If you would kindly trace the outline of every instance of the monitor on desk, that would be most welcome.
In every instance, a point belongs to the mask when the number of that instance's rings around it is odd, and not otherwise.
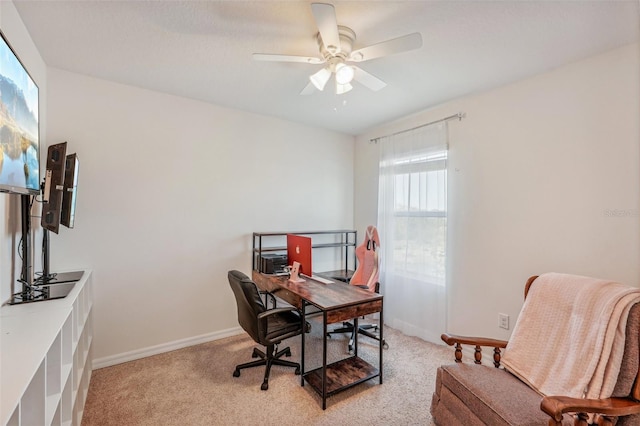
[[[294,261],[300,263],[300,271],[298,272],[311,276],[312,274],[312,241],[310,237],[301,236],[299,235],[287,234],[287,265],[292,266]]]

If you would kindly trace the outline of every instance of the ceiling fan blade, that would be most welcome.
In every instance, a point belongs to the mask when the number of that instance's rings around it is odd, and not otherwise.
[[[254,53],[252,56],[253,60],[260,61],[290,62],[296,62],[314,64],[321,64],[325,62],[325,60],[321,58],[317,57],[313,57],[297,56],[288,55],[268,54]]]
[[[327,50],[332,54],[334,54],[340,50],[340,42],[338,30],[338,26],[334,6],[330,4],[322,3],[312,3],[311,6],[313,15],[324,45]]]
[[[356,66],[352,66],[355,70],[355,74],[354,79],[371,90],[376,91],[380,90],[388,84],[371,74],[367,72]]]
[[[304,87],[300,93],[300,95],[308,95],[313,94],[316,90],[315,86],[314,85],[310,80],[309,83]]]
[[[416,49],[422,47],[422,35],[418,32],[382,42],[353,51],[349,56],[348,61],[360,62]]]

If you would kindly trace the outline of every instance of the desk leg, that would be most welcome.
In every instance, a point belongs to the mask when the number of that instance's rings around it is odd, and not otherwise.
[[[326,309],[323,313],[323,356],[322,379],[322,402],[323,400],[322,409],[324,410],[326,409],[327,387],[326,366],[327,367],[327,315]]]
[[[384,337],[383,330],[384,326],[383,317],[383,307],[381,307],[379,314],[379,335],[380,339],[379,344],[379,383],[382,384],[383,382],[383,347]]]
[[[358,317],[357,317],[353,319],[354,333],[353,331],[354,336],[353,341],[353,346],[354,356],[358,357],[358,344],[359,326]]]
[[[304,387],[305,362],[305,346],[306,324],[306,304],[304,300],[302,300],[302,313],[301,311],[302,323],[301,344],[301,386]]]

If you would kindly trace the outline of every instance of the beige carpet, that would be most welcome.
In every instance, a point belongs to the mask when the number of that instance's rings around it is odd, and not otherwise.
[[[300,386],[300,376],[294,375],[293,369],[277,366],[272,367],[268,391],[260,390],[265,367],[245,369],[238,378],[232,376],[235,365],[250,361],[254,342],[244,334],[93,371],[82,423],[83,426],[106,425],[128,426],[133,425],[259,425],[431,425],[429,409],[434,388],[436,368],[443,363],[453,363],[453,349],[429,343],[385,327],[385,336],[390,348],[384,350],[383,385],[376,378],[328,398],[326,410],[322,410],[321,399],[309,385]],[[321,366],[321,323],[314,318],[311,332],[307,337],[307,367]],[[347,336],[338,335],[328,341],[329,362],[346,356]],[[361,335],[359,356],[377,366],[378,343]],[[293,356],[287,359],[298,361],[300,356],[300,338],[292,338],[282,343],[291,346]]]

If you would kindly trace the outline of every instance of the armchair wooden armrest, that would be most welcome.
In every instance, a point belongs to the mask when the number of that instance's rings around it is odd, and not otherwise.
[[[587,419],[589,414],[597,414],[597,419],[594,424],[602,426],[613,426],[619,416],[623,416],[640,413],[640,402],[627,398],[587,399],[566,397],[564,396],[547,396],[542,399],[540,406],[541,410],[550,416],[549,426],[561,426],[563,413],[576,413],[577,417],[575,425],[587,425]]]
[[[452,347],[455,343],[455,362],[459,363],[462,362],[462,344],[473,345],[475,346],[474,359],[474,364],[482,364],[482,347],[494,347],[494,365],[496,368],[500,368],[501,352],[500,348],[506,348],[508,341],[489,338],[460,336],[447,333],[443,333],[440,338],[448,345]]]

